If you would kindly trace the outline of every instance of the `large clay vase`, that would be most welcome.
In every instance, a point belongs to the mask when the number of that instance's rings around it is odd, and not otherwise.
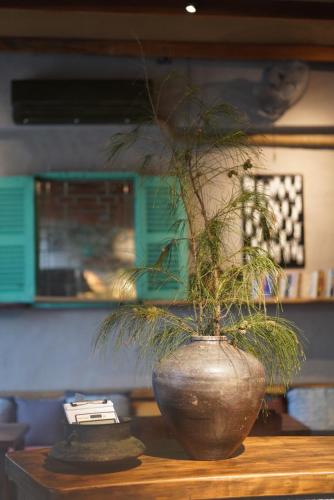
[[[265,375],[263,365],[253,356],[231,345],[225,337],[205,336],[195,336],[191,341],[155,365],[153,373],[153,388],[159,408],[176,437],[191,458],[202,460],[210,460],[229,458],[237,451],[248,434],[258,414],[265,391]]]

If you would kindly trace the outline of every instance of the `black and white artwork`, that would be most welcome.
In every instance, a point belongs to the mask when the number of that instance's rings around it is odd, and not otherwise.
[[[257,175],[243,177],[243,189],[246,193],[255,191],[266,195],[268,199],[268,204],[272,210],[275,216],[275,230],[270,240],[264,236],[259,213],[255,211],[251,204],[245,204],[243,211],[243,234],[245,244],[255,247],[260,247],[268,251],[275,261],[284,268],[301,268],[305,266],[304,233],[303,192],[303,177],[300,175]]]

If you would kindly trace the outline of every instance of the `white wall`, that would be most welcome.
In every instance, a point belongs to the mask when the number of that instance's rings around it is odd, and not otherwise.
[[[333,222],[334,204],[334,150],[321,150],[278,148],[264,148],[263,153],[263,160],[267,173],[275,172],[284,174],[294,173],[303,175],[304,197],[305,262],[305,269],[309,271],[323,269],[334,268],[334,226]]]
[[[117,354],[118,363],[108,355],[103,359],[92,356],[91,344],[99,324],[108,311],[103,309],[73,310],[39,310],[28,307],[8,307],[0,307],[0,390],[26,390],[77,389],[111,387],[119,388],[146,385],[150,379],[142,371],[137,370],[135,353],[130,351]],[[54,170],[103,170],[105,163],[104,147],[109,137],[119,127],[105,126],[14,126],[11,119],[10,96],[10,83],[11,79],[36,78],[135,78],[143,75],[142,63],[135,59],[114,59],[106,57],[51,55],[2,54],[0,60],[0,175],[21,175]],[[334,229],[332,218],[334,203],[334,150],[269,149],[265,151],[265,162],[271,172],[300,173],[304,175],[306,259],[307,268],[333,267]],[[285,314],[299,325],[309,340],[308,351],[309,360],[304,368],[303,377],[308,380],[334,380],[334,311],[333,304],[286,305]],[[322,71],[314,70],[311,75],[309,88],[304,98],[279,121],[279,125],[334,125],[333,101],[334,75],[331,70]],[[161,66],[154,61],[148,63],[150,71],[159,76],[173,69],[184,70],[196,83],[204,81],[215,82],[248,77],[257,82],[265,63],[179,62]],[[137,159],[135,154],[116,168],[135,168]]]
[[[124,389],[134,387],[142,387],[150,384],[150,375],[141,367],[136,368],[135,350],[129,348],[112,355],[111,344],[101,351],[94,351],[94,344],[99,326],[110,311],[105,309],[65,310],[36,310],[28,308],[9,308],[0,310],[0,391],[31,390],[58,390],[65,389],[82,390],[94,388],[102,389],[107,388]]]

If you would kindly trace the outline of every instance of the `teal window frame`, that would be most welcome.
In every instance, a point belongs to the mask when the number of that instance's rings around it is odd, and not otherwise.
[[[7,303],[31,303],[35,296],[35,228],[34,219],[35,215],[34,196],[34,177],[19,176],[15,177],[1,177],[0,191],[0,302]]]
[[[31,263],[30,268],[26,269],[29,286],[29,291],[16,297],[12,294],[8,296],[0,295],[0,302],[16,302],[29,303],[37,307],[108,307],[116,302],[110,301],[96,301],[92,300],[82,301],[58,298],[53,301],[46,299],[36,299],[36,233],[34,225],[35,217],[35,184],[37,180],[81,180],[94,181],[103,180],[128,180],[134,183],[134,219],[136,258],[135,267],[140,267],[146,263],[148,258],[147,249],[152,239],[148,226],[147,215],[149,209],[145,188],[154,186],[158,189],[162,179],[158,176],[141,176],[134,172],[49,172],[27,177],[9,177],[7,183],[14,184],[19,181],[28,184],[31,193],[30,206],[27,197],[26,206],[26,216],[30,217],[29,230],[29,239],[26,249],[26,263]],[[136,303],[144,300],[161,301],[177,301],[186,299],[188,276],[188,250],[187,243],[184,238],[179,244],[177,249],[179,262],[178,274],[184,284],[179,286],[177,290],[171,291],[162,286],[156,290],[149,289],[147,278],[143,277],[137,283],[137,296]],[[155,237],[165,241],[174,236],[173,231],[161,230]],[[180,206],[177,211],[177,217],[184,218],[184,209]],[[0,178],[0,188],[4,183],[4,178]],[[173,182],[173,178],[164,178],[168,182]]]

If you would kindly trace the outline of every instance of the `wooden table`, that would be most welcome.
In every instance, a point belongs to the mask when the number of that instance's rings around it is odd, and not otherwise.
[[[0,423],[0,500],[6,500],[9,495],[8,490],[8,485],[5,474],[5,464],[4,466],[6,452],[7,452],[9,448],[13,448],[17,450],[24,448],[24,436],[30,426],[22,423]]]
[[[260,414],[255,423],[249,435],[256,436],[281,435],[310,435],[311,431],[306,425],[287,414],[278,414],[274,411],[270,411],[268,416]]]
[[[206,462],[189,460],[179,446],[165,431],[160,420],[156,420],[155,432],[148,432],[154,421],[149,419],[143,426],[143,419],[135,422],[134,432],[146,441],[147,451],[140,459],[139,465],[130,469],[99,473],[70,472],[66,466],[58,466],[57,472],[48,470],[44,463],[49,449],[12,452],[7,457],[6,469],[10,479],[14,481],[18,488],[18,499],[31,500],[111,500],[139,499],[138,500],[239,498],[251,496],[255,497],[280,495],[325,494],[334,493],[334,436],[283,436],[251,437],[247,438],[242,449],[232,458],[227,460]]]

